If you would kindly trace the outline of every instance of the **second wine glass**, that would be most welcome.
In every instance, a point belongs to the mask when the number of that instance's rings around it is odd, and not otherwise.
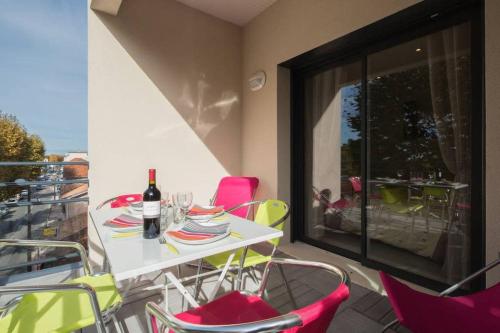
[[[188,213],[190,207],[191,207],[193,199],[193,195],[192,192],[177,192],[175,196],[173,197],[175,202],[173,203],[181,210],[182,214],[182,221],[185,221],[187,213]]]

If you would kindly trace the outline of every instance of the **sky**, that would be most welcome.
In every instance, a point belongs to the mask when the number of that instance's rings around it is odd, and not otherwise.
[[[0,109],[5,113],[15,115],[30,134],[38,134],[45,143],[46,153],[58,153],[87,150],[87,0],[0,0]]]

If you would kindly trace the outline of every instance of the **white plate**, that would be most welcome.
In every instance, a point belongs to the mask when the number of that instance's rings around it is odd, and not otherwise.
[[[231,231],[230,233],[229,227],[227,231],[227,232],[218,236],[206,239],[200,240],[189,240],[179,239],[166,234],[166,237],[176,242],[189,245],[200,245],[212,243],[220,240],[225,238],[230,235]]]
[[[127,206],[127,209],[128,213],[129,213],[137,217],[137,216],[141,216],[141,218],[143,213],[142,209],[138,210],[140,209],[133,208],[129,206],[128,208]]]

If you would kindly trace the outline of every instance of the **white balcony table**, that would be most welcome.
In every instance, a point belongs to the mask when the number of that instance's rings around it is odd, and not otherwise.
[[[142,275],[163,270],[224,252],[232,251],[224,268],[221,272],[209,299],[213,299],[228,270],[237,250],[259,243],[283,236],[283,231],[257,224],[252,221],[240,218],[230,214],[225,214],[229,217],[222,222],[229,222],[231,231],[241,234],[241,238],[230,236],[218,241],[209,244],[199,245],[189,245],[170,241],[180,253],[175,254],[169,250],[165,244],[160,244],[159,239],[144,239],[141,234],[133,237],[117,238],[112,237],[114,233],[109,227],[102,225],[107,221],[127,212],[122,208],[112,208],[108,206],[97,210],[90,210],[89,214],[94,225],[103,248],[112,274],[117,282],[138,277]],[[165,276],[168,281],[175,286],[193,307],[199,305],[183,286],[179,279],[170,272],[166,272]],[[165,285],[165,303],[167,307],[167,297],[168,289]],[[240,260],[240,267],[244,263]]]

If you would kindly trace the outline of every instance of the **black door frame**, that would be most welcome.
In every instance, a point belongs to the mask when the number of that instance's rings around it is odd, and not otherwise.
[[[484,1],[476,0],[461,1],[450,0],[448,1],[424,1],[363,28],[289,60],[279,65],[289,68],[291,73],[291,98],[290,131],[291,157],[292,241],[298,240],[358,261],[364,266],[385,271],[401,278],[432,289],[441,290],[449,285],[367,258],[367,220],[366,211],[367,195],[366,190],[362,191],[361,227],[361,253],[357,253],[312,239],[305,236],[304,227],[305,216],[304,211],[304,135],[303,126],[304,120],[303,107],[304,103],[303,86],[304,77],[340,64],[362,60],[362,86],[363,100],[361,108],[362,130],[362,141],[361,156],[363,189],[367,189],[367,127],[366,106],[367,102],[366,61],[368,55],[375,52],[463,22],[469,21],[471,25],[471,52],[472,108],[476,113],[471,117],[472,143],[471,190],[471,272],[479,269],[485,265],[485,224],[484,189],[485,142],[484,79]],[[485,280],[484,276],[472,282],[471,288],[476,291],[485,287]]]

